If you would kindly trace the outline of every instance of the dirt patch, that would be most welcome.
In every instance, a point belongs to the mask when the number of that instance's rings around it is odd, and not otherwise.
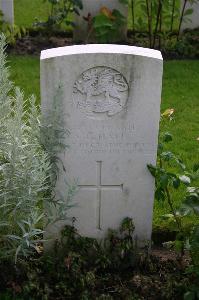
[[[66,37],[57,35],[55,36],[48,37],[43,35],[37,34],[33,36],[26,36],[20,39],[16,40],[16,41],[15,45],[9,45],[8,48],[8,52],[12,54],[23,55],[40,55],[41,51],[47,49],[61,47],[66,46],[70,46],[76,44],[84,44],[84,42],[80,41],[81,42],[74,43],[72,36],[68,36]],[[163,58],[167,60],[168,59],[197,59],[197,55],[193,57],[192,57],[188,55],[181,54],[175,51],[167,51],[163,50],[162,52]],[[128,39],[128,41],[121,41],[115,44],[123,44],[131,46],[147,47],[145,45],[133,43],[132,39]]]

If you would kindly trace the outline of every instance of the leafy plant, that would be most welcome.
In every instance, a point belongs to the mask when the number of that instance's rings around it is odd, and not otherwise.
[[[175,39],[179,39],[181,27],[183,21],[187,21],[189,16],[193,13],[193,8],[186,8],[188,2],[195,3],[199,0],[184,0],[182,10],[179,14],[179,2],[175,0],[154,0],[156,1],[148,0],[140,0],[136,1],[132,0],[130,2],[131,8],[132,24],[133,34],[136,38],[137,32],[141,32],[147,36],[148,42],[148,47],[161,49],[162,41],[169,40],[175,35]]]
[[[184,294],[184,298],[185,300],[194,299],[198,299],[199,297],[199,226],[198,224],[193,226],[190,233],[188,240],[188,249],[190,253],[191,259],[191,265],[187,268],[186,272],[190,275],[191,275],[193,279],[192,282],[188,288],[188,291]],[[199,187],[190,187],[188,188],[187,189],[187,193],[185,198],[180,209],[181,214],[185,215],[184,216],[193,214],[199,217]],[[198,171],[199,169],[199,165],[195,165],[195,170]]]
[[[105,297],[99,299],[112,299],[111,294],[102,287],[108,283],[108,281],[113,281],[113,277],[118,278],[113,274],[124,272],[129,269],[133,269],[139,257],[136,251],[136,246],[133,240],[134,225],[132,219],[126,217],[121,223],[119,230],[109,230],[105,241],[97,241],[96,239],[80,236],[75,228],[74,224],[65,226],[61,233],[61,239],[56,241],[54,249],[50,257],[46,255],[41,258],[35,271],[43,269],[42,274],[49,285],[51,284],[49,278],[53,278],[54,292],[57,296],[62,295],[62,298],[67,298],[96,299],[96,287],[102,289],[101,294],[103,294],[103,288]],[[24,286],[23,290],[26,297],[34,294],[38,297],[49,298],[52,294],[52,289],[43,285],[43,280],[39,279],[38,274],[32,274],[32,268],[30,265],[31,272],[28,272],[29,281]],[[113,295],[125,295],[126,291],[124,287],[118,282],[118,288],[114,290]],[[135,294],[129,290],[128,293],[132,296]],[[34,265],[34,261],[31,263]]]
[[[41,122],[34,95],[25,101],[22,91],[18,88],[15,88],[9,78],[9,71],[6,66],[5,43],[5,36],[1,34],[0,41],[0,141],[0,215],[1,219],[0,224],[0,259],[7,259],[11,257],[15,257],[15,261],[20,257],[29,257],[30,254],[38,252],[38,245],[42,240],[44,226],[53,221],[54,215],[50,213],[52,207],[59,212],[65,213],[65,218],[68,205],[68,200],[71,194],[70,187],[66,187],[67,194],[68,198],[60,199],[55,199],[54,190],[56,179],[55,172],[58,172],[56,155],[63,150],[62,142],[64,137],[63,130],[60,123],[51,122],[57,118],[57,114],[53,115],[50,123]],[[45,137],[45,125],[52,129],[48,134],[48,148],[44,145]],[[52,145],[52,139],[49,135],[55,132],[57,133],[56,148]],[[47,218],[44,213],[44,205],[46,208]],[[53,114],[57,109],[55,107]]]
[[[8,44],[13,45],[15,44],[17,39],[19,38],[19,39],[26,34],[26,29],[24,27],[20,27],[15,24],[9,24],[9,23],[4,21],[3,16],[3,14],[1,10],[0,11],[0,31],[6,36],[6,40]]]
[[[196,192],[199,189],[195,188],[188,188],[188,193],[185,198],[182,202],[182,206],[179,210],[175,207],[173,198],[172,197],[173,190],[178,189],[182,184],[186,186],[190,186],[191,182],[196,179],[199,175],[199,166],[195,165],[191,171],[188,171],[185,165],[182,160],[178,158],[175,154],[170,151],[164,151],[164,143],[168,143],[172,141],[172,135],[167,132],[160,136],[161,142],[158,147],[158,157],[156,166],[148,165],[148,168],[153,177],[155,177],[155,181],[156,187],[155,196],[157,200],[167,201],[170,208],[171,213],[163,216],[164,219],[168,219],[173,222],[174,228],[178,232],[175,243],[175,248],[183,254],[186,246],[190,239],[191,229],[183,226],[183,218],[187,215],[191,213],[198,213],[199,207],[199,200],[198,196]],[[174,110],[167,110],[162,114],[162,118],[172,117]]]
[[[96,38],[99,43],[108,43],[120,37],[121,27],[125,25],[126,21],[125,17],[119,11],[115,9],[111,11],[106,7],[102,7],[99,14],[94,17],[93,20],[93,28],[95,35]]]
[[[48,34],[52,34],[53,31],[60,30],[62,24],[75,26],[73,25],[75,24],[71,21],[69,19],[70,14],[75,13],[75,14],[79,14],[79,9],[80,11],[83,7],[82,0],[43,0],[49,2],[51,6],[50,13],[48,17],[47,21],[43,22],[44,21],[39,21],[37,20],[34,25],[38,27],[42,27],[46,30]]]

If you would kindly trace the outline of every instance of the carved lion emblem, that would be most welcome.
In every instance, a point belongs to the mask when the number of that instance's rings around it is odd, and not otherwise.
[[[83,72],[81,75],[76,81],[74,85],[73,92],[73,97],[76,104],[78,108],[85,112],[89,115],[93,116],[97,114],[100,115],[112,116],[120,112],[126,105],[128,97],[128,85],[126,80],[122,74],[115,70],[111,68],[107,67],[96,67]]]

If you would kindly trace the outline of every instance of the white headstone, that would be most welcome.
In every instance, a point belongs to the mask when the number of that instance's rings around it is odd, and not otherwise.
[[[66,116],[67,127],[70,131],[70,136],[65,142],[71,146],[62,159],[65,167],[71,178],[77,179],[79,189],[74,199],[75,207],[69,210],[69,216],[77,219],[76,226],[81,234],[92,237],[101,238],[105,236],[108,228],[116,229],[124,217],[132,217],[135,224],[136,234],[139,240],[147,240],[151,238],[154,191],[154,181],[147,168],[148,163],[156,164],[156,157],[158,138],[163,61],[160,51],[129,46],[110,45],[86,45],[66,47],[42,51],[41,58],[41,89],[42,105],[44,114],[51,108],[53,96],[58,86],[62,86],[64,98],[63,112]],[[63,223],[58,223],[49,230],[56,237]],[[57,187],[57,191],[64,191],[63,182],[65,175],[61,175]]]
[[[186,5],[186,10],[189,9],[193,9],[193,13],[190,15],[184,17],[184,21],[182,23],[181,31],[183,31],[185,29],[192,29],[199,28],[199,1],[192,3],[188,1]],[[181,11],[184,3],[184,2],[185,1],[181,1]],[[190,20],[187,20],[188,19]]]
[[[0,11],[1,9],[4,15],[4,20],[9,23],[12,24],[14,24],[14,7],[13,0],[0,0]]]
[[[103,7],[107,7],[110,10],[116,9],[120,11],[120,12],[126,19],[126,24],[120,31],[120,40],[125,40],[127,35],[127,27],[128,7],[125,5],[120,3],[119,0],[82,0],[83,4],[83,10],[80,10],[80,16],[76,15],[75,16],[74,40],[79,41],[86,41],[86,40],[88,36],[88,24],[84,19],[83,17],[87,17],[89,13],[90,13],[92,17],[93,17],[100,13],[100,9]],[[91,39],[93,39],[92,34],[90,38]]]

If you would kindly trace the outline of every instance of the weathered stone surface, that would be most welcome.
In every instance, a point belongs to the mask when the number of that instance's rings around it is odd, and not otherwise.
[[[63,110],[66,117],[67,127],[70,131],[70,137],[66,142],[71,146],[63,158],[64,165],[70,177],[78,181],[79,189],[73,201],[78,204],[69,211],[69,216],[77,219],[77,227],[80,233],[87,236],[103,238],[108,228],[116,228],[124,217],[133,217],[136,229],[136,234],[140,240],[150,239],[151,235],[154,192],[154,181],[147,168],[148,163],[155,163],[158,137],[162,75],[162,57],[159,51],[128,46],[104,45],[80,45],[42,51],[41,58],[41,90],[43,113],[47,112],[50,108],[55,91],[58,86],[63,86],[64,103]],[[56,237],[63,223],[59,223],[48,230]],[[63,183],[65,176],[64,173],[60,178],[56,189],[63,192]]]
[[[13,0],[0,0],[0,11],[1,9],[4,15],[4,19],[5,21],[11,23],[9,24],[14,24],[14,7]]]
[[[198,1],[194,3],[193,4],[188,1],[186,5],[186,10],[189,9],[193,9],[193,13],[184,18],[184,20],[182,24],[181,31],[183,31],[185,29],[194,29],[199,27],[199,1]],[[182,9],[184,3],[185,2],[181,0],[181,11]],[[187,20],[188,19],[190,20]]]
[[[104,6],[111,10],[116,9],[120,11],[123,16],[127,19],[128,15],[128,8],[126,5],[122,4],[117,0],[99,0],[95,1],[91,0],[82,0],[83,4],[83,10],[80,10],[80,16],[76,15],[75,16],[75,25],[76,25],[74,29],[74,40],[77,41],[88,41],[86,40],[93,41],[94,39],[92,35],[88,39],[88,24],[84,19],[83,17],[87,17],[89,13],[93,17],[98,14],[99,14],[101,8]],[[127,22],[125,27],[124,25],[120,32],[120,36],[119,40],[125,40],[127,35]]]

